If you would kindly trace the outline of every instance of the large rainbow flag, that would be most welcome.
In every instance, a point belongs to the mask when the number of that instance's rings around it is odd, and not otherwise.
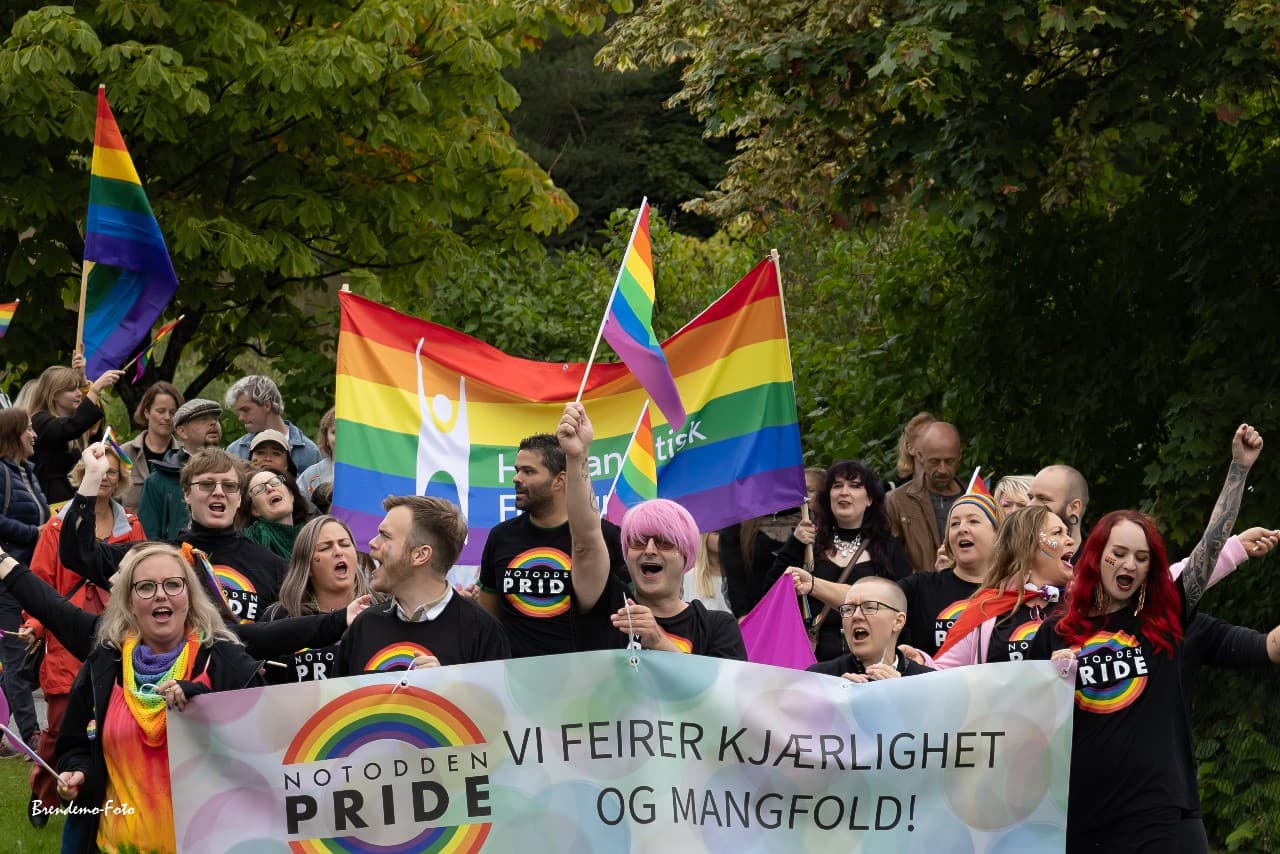
[[[123,364],[146,337],[175,294],[178,282],[163,236],[109,106],[103,87],[98,92],[97,116],[85,240],[84,263],[88,277],[83,338],[87,376],[92,377]]]
[[[470,521],[471,533],[460,563],[477,564],[489,527],[516,514],[512,481],[516,445],[527,434],[554,432],[565,402],[573,400],[586,365],[537,362],[513,357],[461,332],[410,317],[353,294],[342,293],[336,388],[337,424],[334,512],[349,522],[361,544],[372,537],[383,515],[381,500],[390,494],[433,494],[456,500]],[[800,504],[805,494],[800,440],[782,301],[775,265],[768,258],[663,345],[688,416],[678,432],[656,413],[652,427],[659,495],[683,503],[705,531]],[[583,397],[595,429],[590,470],[601,498],[618,472],[646,392],[624,364],[594,365]]]

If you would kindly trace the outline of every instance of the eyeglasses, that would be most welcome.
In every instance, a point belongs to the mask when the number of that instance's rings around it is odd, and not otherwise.
[[[108,469],[103,473],[102,478],[104,480],[118,480],[121,474],[116,470],[112,469]]]
[[[667,552],[674,551],[678,548],[677,544],[663,537],[656,535],[633,534],[628,540],[628,548],[637,549],[646,549],[651,539],[658,551]]]
[[[191,483],[194,488],[204,493],[211,493],[220,486],[226,494],[235,494],[239,492],[241,488],[239,481],[226,480],[222,481],[204,480]]]
[[[860,608],[865,616],[870,616],[875,614],[882,608],[886,608],[897,613],[901,613],[901,610],[875,600],[867,600],[860,603],[846,603],[839,606],[838,611],[841,617],[850,617]]]
[[[148,580],[133,582],[132,589],[135,595],[140,599],[149,600],[155,597],[158,590],[161,586],[167,596],[176,596],[182,593],[186,588],[186,580],[182,577],[168,577],[159,582]]]
[[[263,494],[270,489],[281,485],[285,482],[281,476],[277,475],[253,486],[249,490],[249,495],[255,497]]]

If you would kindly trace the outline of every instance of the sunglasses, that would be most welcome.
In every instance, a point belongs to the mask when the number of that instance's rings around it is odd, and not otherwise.
[[[627,548],[642,550],[646,548],[651,540],[659,552],[668,552],[678,550],[677,544],[659,535],[645,534],[632,534],[627,543]]]

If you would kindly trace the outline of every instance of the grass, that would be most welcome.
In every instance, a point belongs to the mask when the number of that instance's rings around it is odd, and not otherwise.
[[[31,854],[60,851],[60,845],[63,817],[56,815],[51,817],[48,825],[42,829],[33,828],[28,820],[26,812],[31,792],[28,785],[31,763],[14,758],[0,760],[0,849],[17,854]]]

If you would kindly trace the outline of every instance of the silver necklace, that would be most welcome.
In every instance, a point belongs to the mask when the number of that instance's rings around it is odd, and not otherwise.
[[[850,540],[845,540],[841,538],[839,532],[833,532],[833,547],[838,555],[842,558],[848,558],[854,554],[861,546],[862,538],[861,530],[854,534]]]

